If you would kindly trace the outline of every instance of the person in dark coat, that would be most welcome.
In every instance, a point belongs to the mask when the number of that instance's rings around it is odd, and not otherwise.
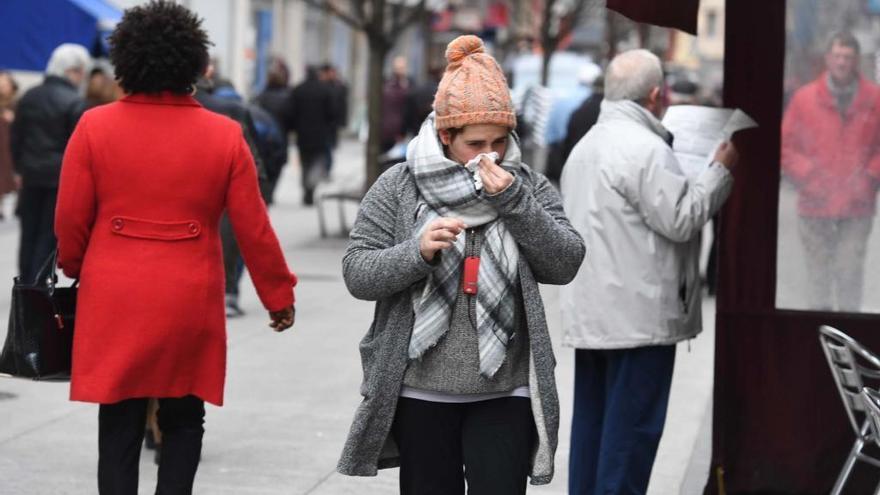
[[[256,128],[251,114],[241,102],[233,98],[223,97],[213,94],[216,89],[214,85],[215,66],[209,62],[204,75],[196,84],[195,98],[202,106],[211,111],[228,117],[239,123],[257,169],[261,192],[265,200],[267,189],[267,174],[255,140]],[[239,305],[239,284],[243,268],[241,253],[233,232],[232,226],[227,215],[223,215],[220,226],[220,233],[223,249],[223,255],[226,278],[225,290],[226,294],[226,313],[228,317],[242,316],[244,312]],[[229,88],[228,83],[222,83],[221,88]]]
[[[328,151],[336,131],[335,127],[338,117],[331,90],[319,77],[318,68],[308,67],[306,80],[294,88],[288,101],[287,120],[288,128],[296,133],[302,170],[301,175],[304,205],[312,205],[315,186],[329,173]]]
[[[246,107],[251,115],[255,130],[255,138],[257,149],[265,168],[266,176],[264,194],[267,204],[273,204],[274,194],[283,169],[287,162],[288,156],[288,141],[286,133],[271,113],[259,106],[251,104]]]
[[[288,119],[286,113],[292,88],[289,85],[289,70],[284,61],[277,57],[273,57],[271,61],[267,76],[267,87],[253,99],[252,103],[270,114],[275,121],[280,139],[278,145],[284,152],[277,155],[271,164],[267,164],[268,187],[270,195],[269,200],[271,201],[283,168],[288,162],[289,135],[290,130],[287,126]]]
[[[386,81],[383,87],[383,112],[381,142],[382,153],[386,152],[403,139],[406,133],[406,102],[413,85],[407,71],[407,62],[405,57],[399,56],[393,60],[391,77]]]
[[[327,85],[330,89],[333,99],[335,119],[331,145],[332,149],[336,149],[338,142],[338,131],[346,127],[349,109],[348,95],[349,91],[348,85],[340,79],[338,72],[332,64],[324,64],[321,69],[321,78]]]
[[[592,94],[575,111],[571,116],[568,122],[566,136],[564,141],[563,154],[563,164],[566,162],[572,150],[577,143],[593,126],[597,122],[600,111],[600,107],[604,97],[604,78],[601,76],[594,81]]]
[[[80,117],[85,109],[85,102],[76,89],[84,82],[91,59],[87,50],[82,46],[74,44],[62,44],[54,50],[47,65],[46,76],[42,84],[26,92],[18,103],[16,115],[10,129],[10,142],[14,167],[22,182],[17,211],[21,224],[21,232],[19,256],[19,275],[23,281],[32,281],[41,266],[55,248],[56,240],[53,231],[57,192],[63,154],[68,141]]]
[[[110,37],[110,55],[127,97],[87,111],[76,128],[65,151],[61,173],[56,224],[59,264],[66,275],[80,279],[70,396],[71,400],[98,404],[98,494],[138,494],[138,468],[149,397],[159,399],[158,421],[164,440],[155,494],[191,494],[201,452],[204,430],[205,402],[223,405],[227,343],[223,304],[223,279],[218,224],[222,211],[228,212],[249,267],[256,290],[276,332],[293,326],[295,276],[290,272],[259,192],[256,169],[239,123],[204,108],[191,96],[191,87],[207,66],[209,41],[199,19],[183,6],[164,0],[127,10]]]
[[[268,112],[283,126],[288,119],[285,112],[288,110],[287,103],[291,93],[291,89],[289,85],[290,74],[287,66],[281,58],[273,57],[268,70],[266,88],[258,95],[254,98],[253,102]]]

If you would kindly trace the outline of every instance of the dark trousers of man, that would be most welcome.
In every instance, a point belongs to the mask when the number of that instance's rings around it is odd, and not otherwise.
[[[328,160],[328,148],[305,149],[300,148],[299,151],[301,166],[301,182],[304,196],[303,197],[304,204],[309,205],[313,204],[313,196],[314,190],[319,183],[328,177],[330,164]]]
[[[58,188],[44,187],[24,186],[20,192],[16,212],[20,219],[21,229],[19,256],[19,273],[22,280],[28,282],[32,281],[43,264],[56,246],[56,239],[54,233],[54,218]]]
[[[616,350],[587,350],[579,349],[575,351],[575,391],[569,471],[569,495],[605,495],[642,494],[646,492],[657,448],[664,426],[675,356],[675,345],[665,345]]]
[[[532,450],[537,437],[529,398],[510,397],[484,401],[459,404],[431,402],[405,398],[399,399],[392,430],[401,457],[400,478],[400,495],[464,495],[466,481],[470,495],[510,495],[525,494]]]
[[[126,400],[113,404],[101,404],[99,411],[99,457],[98,476],[99,494],[104,495],[136,495],[138,491],[139,459],[144,435],[148,398]],[[158,422],[162,435],[162,452],[158,473],[156,495],[188,495],[192,493],[193,483],[201,453],[205,409],[203,401],[193,396],[179,398],[159,398]]]
[[[799,231],[806,255],[807,289],[809,309],[856,312],[860,310],[863,296],[864,270],[867,248],[867,243],[872,227],[873,217],[855,218],[818,218],[800,217]]]

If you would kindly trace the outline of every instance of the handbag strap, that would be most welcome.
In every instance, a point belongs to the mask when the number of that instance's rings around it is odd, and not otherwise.
[[[33,286],[42,286],[44,283],[50,290],[50,294],[53,290],[58,281],[58,277],[56,272],[57,260],[57,248],[51,252],[38,271],[33,282]]]

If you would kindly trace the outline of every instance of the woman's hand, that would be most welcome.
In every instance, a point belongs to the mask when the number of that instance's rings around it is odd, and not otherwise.
[[[494,161],[484,156],[480,162],[479,173],[482,180],[484,191],[489,195],[495,195],[499,194],[508,188],[514,182],[514,176],[509,172],[498,165]]]
[[[449,218],[438,218],[431,222],[421,235],[419,243],[420,253],[423,259],[427,262],[431,262],[438,251],[452,247],[458,236],[467,227],[461,219]]]
[[[269,326],[273,328],[277,332],[281,332],[293,326],[295,319],[295,309],[293,305],[280,311],[270,311],[269,315],[271,319]]]

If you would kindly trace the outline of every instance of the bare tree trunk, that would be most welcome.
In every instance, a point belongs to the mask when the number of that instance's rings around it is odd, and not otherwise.
[[[542,59],[541,85],[545,87],[548,86],[549,76],[550,60],[553,54],[553,50],[548,50],[545,48]]]
[[[381,146],[383,114],[383,73],[384,63],[388,50],[387,45],[380,40],[370,39],[367,97],[368,103],[368,137],[366,151],[366,180],[365,190],[368,190],[380,175],[379,157],[382,151]]]
[[[428,15],[424,15],[419,23],[423,38],[423,56],[424,64],[422,68],[422,80],[426,81],[430,79],[432,70],[437,65],[432,57],[434,52],[432,51],[433,41],[432,17]]]
[[[550,33],[553,21],[552,17],[552,13],[555,0],[544,0],[543,15],[541,25],[540,40],[543,54],[542,55],[541,85],[547,87],[549,78],[549,69],[550,59],[556,48],[557,41],[554,36]]]

